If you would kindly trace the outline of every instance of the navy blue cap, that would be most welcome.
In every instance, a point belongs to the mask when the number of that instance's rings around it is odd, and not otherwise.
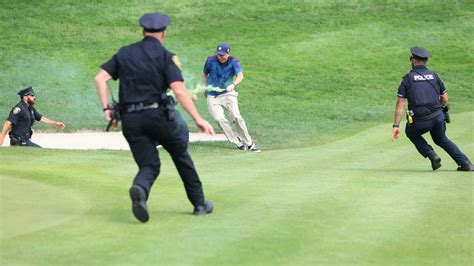
[[[420,47],[412,47],[410,50],[413,56],[417,58],[424,59],[426,59],[432,56],[431,52],[430,52],[424,48]]]
[[[158,32],[163,31],[170,22],[170,18],[168,15],[160,13],[147,13],[142,16],[139,21],[140,25],[143,27],[146,32]]]
[[[25,96],[35,96],[36,94],[31,86],[27,87],[19,91],[18,94],[19,95],[22,97]]]
[[[221,55],[229,54],[231,50],[230,46],[228,44],[222,43],[223,44],[219,44],[216,49],[216,54]]]

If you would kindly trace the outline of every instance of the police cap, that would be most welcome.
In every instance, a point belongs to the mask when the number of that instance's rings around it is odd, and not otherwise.
[[[35,96],[36,94],[31,86],[27,87],[19,91],[18,94],[19,95],[22,97],[25,96]]]
[[[430,52],[424,48],[420,47],[412,47],[410,50],[412,54],[415,58],[420,59],[427,60],[432,55],[431,52]]]
[[[169,23],[170,22],[170,18],[168,15],[159,13],[147,13],[142,16],[139,21],[140,24],[146,32],[160,32],[166,29],[166,27]]]

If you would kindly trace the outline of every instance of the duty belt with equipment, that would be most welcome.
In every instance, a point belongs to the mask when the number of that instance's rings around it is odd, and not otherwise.
[[[21,144],[19,143],[25,142],[31,138],[31,134],[9,134],[10,140],[10,141],[15,143],[17,144]]]
[[[126,113],[130,113],[139,112],[144,110],[155,109],[159,108],[160,105],[156,102],[148,105],[143,104],[145,103],[132,104],[124,105],[123,107],[123,111]]]
[[[440,114],[441,114],[442,110],[442,109],[436,111],[435,112],[428,115],[423,116],[419,117],[413,117],[413,121],[416,122],[420,122],[424,121],[429,120],[436,117]]]

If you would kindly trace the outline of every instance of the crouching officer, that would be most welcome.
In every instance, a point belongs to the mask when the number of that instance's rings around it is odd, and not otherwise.
[[[426,67],[428,59],[432,55],[426,49],[414,46],[411,50],[411,55],[410,59],[412,66],[412,70],[404,76],[398,89],[398,99],[396,105],[392,135],[392,139],[396,140],[400,133],[400,122],[404,109],[405,99],[408,99],[407,123],[405,131],[407,136],[422,156],[430,158],[432,169],[435,170],[441,167],[441,159],[423,137],[424,133],[429,132],[434,142],[448,153],[458,165],[457,171],[473,171],[474,168],[468,158],[445,134],[446,130],[445,115],[442,110],[443,106],[446,106],[448,101],[448,95],[444,84],[437,74]]]
[[[146,202],[149,196],[151,188],[160,172],[160,160],[156,145],[160,143],[171,156],[183,182],[188,198],[194,207],[194,215],[201,215],[211,213],[213,209],[212,202],[205,200],[202,185],[192,160],[187,150],[189,137],[187,125],[178,112],[172,108],[174,104],[165,94],[168,88],[172,90],[178,101],[192,118],[199,129],[205,133],[215,135],[214,130],[211,125],[200,116],[184,84],[180,69],[178,58],[163,47],[166,34],[166,28],[170,21],[169,15],[157,13],[143,15],[139,21],[143,29],[144,38],[140,41],[130,45],[122,47],[111,59],[104,63],[95,78],[95,82],[100,101],[104,109],[106,121],[110,121],[112,110],[108,109],[109,79],[120,80],[119,89],[119,101],[122,122],[123,134],[129,144],[130,148],[139,170],[129,191],[132,202],[132,212],[139,221],[146,222],[149,218]]]
[[[30,140],[33,132],[32,127],[35,121],[39,121],[46,124],[53,125],[64,130],[65,125],[61,122],[57,122],[49,119],[38,112],[33,106],[36,100],[36,94],[31,86],[19,91],[17,95],[20,95],[21,100],[11,111],[8,118],[4,123],[0,138],[0,146],[3,145],[4,138],[9,131],[10,143],[11,146],[18,146],[41,147]]]

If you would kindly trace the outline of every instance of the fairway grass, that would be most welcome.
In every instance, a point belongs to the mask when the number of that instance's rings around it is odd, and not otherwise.
[[[27,234],[64,223],[71,219],[80,217],[88,206],[80,196],[65,189],[43,184],[35,181],[0,175],[0,184],[4,185],[1,195],[3,199],[1,205],[1,213],[7,215],[2,215],[1,227],[1,238],[6,239],[20,235]]]
[[[136,221],[131,213],[128,190],[137,169],[129,152],[97,151],[74,151],[39,149],[0,148],[0,218],[0,265],[59,265],[166,264],[224,265],[229,264],[259,265],[348,264],[473,265],[473,173],[457,172],[455,164],[444,151],[434,146],[442,159],[443,167],[433,173],[428,160],[420,156],[404,135],[396,142],[390,141],[391,125],[383,124],[368,129],[348,138],[313,147],[265,151],[260,154],[215,148],[192,149],[196,165],[203,181],[206,196],[215,202],[215,213],[201,217],[191,215],[192,207],[187,201],[182,184],[167,154],[161,150],[162,172],[149,197],[150,222],[143,224]],[[448,135],[470,158],[474,157],[474,112],[453,115],[453,124],[448,125]],[[222,163],[215,163],[216,155]]]

